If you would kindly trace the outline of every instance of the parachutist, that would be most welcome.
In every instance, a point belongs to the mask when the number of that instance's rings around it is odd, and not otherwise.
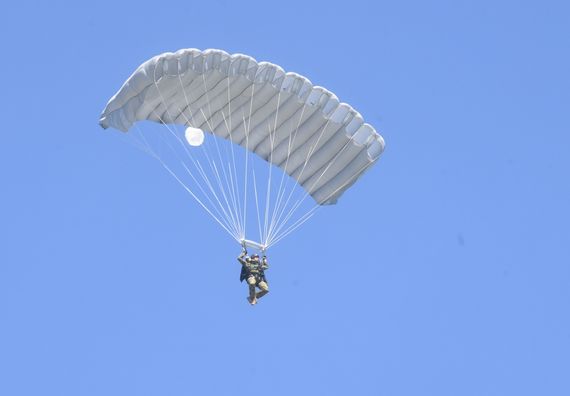
[[[269,268],[266,255],[264,255],[260,261],[259,254],[253,254],[251,257],[247,255],[247,250],[243,246],[242,253],[237,258],[242,266],[242,269],[240,275],[240,283],[245,279],[249,288],[249,293],[248,300],[251,305],[255,305],[257,303],[257,299],[261,298],[269,292],[269,287],[264,272]],[[256,287],[260,289],[260,291],[256,293]]]

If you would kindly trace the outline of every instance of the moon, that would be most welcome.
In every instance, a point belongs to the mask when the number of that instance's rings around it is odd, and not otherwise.
[[[202,145],[204,141],[204,132],[200,129],[191,127],[187,127],[185,131],[185,138],[189,145],[196,147]]]

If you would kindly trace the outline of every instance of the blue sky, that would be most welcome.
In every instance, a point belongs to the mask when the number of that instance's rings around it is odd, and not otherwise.
[[[258,392],[273,395],[570,395],[570,233],[569,229],[570,69],[570,7],[563,1],[221,2],[13,2],[4,6],[0,17],[3,126],[0,162],[0,395],[243,395]],[[379,163],[332,208],[327,208],[271,251],[270,294],[255,308],[248,306],[235,257],[239,249],[156,163],[125,145],[114,131],[103,131],[96,122],[108,99],[139,64],[158,53],[192,47],[245,53],[307,76],[359,110],[384,135],[388,148]]]

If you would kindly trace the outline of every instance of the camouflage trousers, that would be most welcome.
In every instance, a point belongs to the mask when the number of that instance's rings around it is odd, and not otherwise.
[[[249,297],[250,301],[254,301],[259,298],[263,297],[265,295],[269,292],[269,288],[267,282],[262,280],[258,282],[254,276],[248,276],[247,281],[249,288]],[[260,291],[256,293],[256,287],[260,289]]]

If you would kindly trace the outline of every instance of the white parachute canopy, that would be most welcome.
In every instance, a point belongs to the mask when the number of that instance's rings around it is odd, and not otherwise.
[[[135,127],[134,137],[142,149],[158,160],[165,168],[231,236],[242,244],[251,233],[246,226],[257,220],[258,244],[265,249],[283,239],[311,217],[320,205],[333,204],[368,169],[377,161],[384,149],[384,140],[350,105],[340,102],[334,94],[322,87],[314,86],[308,79],[295,73],[287,73],[279,66],[240,54],[231,55],[221,50],[186,49],[157,56],[142,64],[110,100],[99,119],[103,128],[111,127],[126,132]],[[158,130],[146,131],[145,119],[165,125]],[[308,195],[314,202],[306,208]]]

